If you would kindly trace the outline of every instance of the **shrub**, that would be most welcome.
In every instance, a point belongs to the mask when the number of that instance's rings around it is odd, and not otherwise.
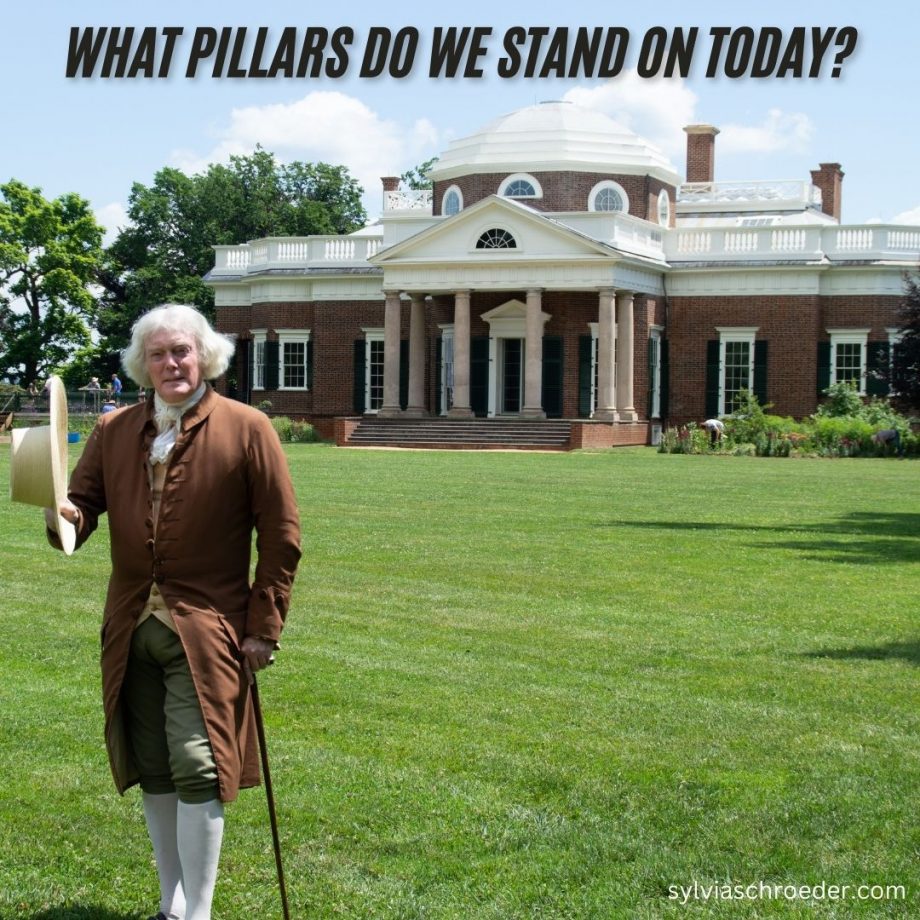
[[[272,426],[282,442],[311,443],[320,440],[313,426],[303,421],[293,421],[287,416],[276,416],[271,419]]]
[[[863,401],[859,394],[855,384],[849,381],[842,381],[831,385],[823,391],[828,400],[820,406],[815,414],[817,416],[843,417],[860,415],[864,407]]]

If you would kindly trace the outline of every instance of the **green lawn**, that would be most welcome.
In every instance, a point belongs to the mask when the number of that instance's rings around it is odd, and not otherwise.
[[[711,917],[911,917],[920,915],[920,626],[920,464],[893,460],[787,460],[660,455],[647,448],[563,454],[360,451],[294,444],[288,450],[303,513],[304,557],[278,665],[260,680],[293,917],[389,920]],[[156,885],[138,797],[114,793],[101,740],[96,639],[107,572],[106,531],[69,560],[45,547],[39,510],[5,502],[2,510],[0,752],[0,918],[138,920],[155,910]],[[264,795],[251,789],[230,807],[215,910],[218,920],[280,917]],[[846,898],[728,900],[732,886],[851,886]],[[859,885],[905,886],[906,896],[860,901]],[[8,479],[8,449],[0,449],[0,483]],[[696,898],[679,894],[697,882]]]

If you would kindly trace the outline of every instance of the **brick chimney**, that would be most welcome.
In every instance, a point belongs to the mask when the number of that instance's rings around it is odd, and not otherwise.
[[[811,170],[812,183],[820,189],[822,196],[822,211],[832,217],[839,222],[841,215],[842,181],[844,175],[839,163],[821,163],[818,170]]]
[[[399,187],[400,177],[382,177],[381,179],[384,193],[390,191],[397,191]]]
[[[719,129],[711,125],[699,124],[686,126],[684,130],[687,134],[686,179],[688,183],[699,182],[714,182],[714,158],[715,136],[719,133]]]

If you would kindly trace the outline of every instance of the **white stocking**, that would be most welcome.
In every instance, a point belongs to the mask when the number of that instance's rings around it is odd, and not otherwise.
[[[143,793],[142,798],[148,833],[152,842],[157,868],[160,890],[159,911],[170,920],[182,920],[185,916],[185,900],[177,842],[177,811],[178,793],[156,794]]]
[[[179,802],[177,814],[177,829],[178,849],[186,901],[185,920],[210,920],[213,895],[216,879],[222,839],[224,820],[224,808],[219,798],[205,803],[193,804]]]

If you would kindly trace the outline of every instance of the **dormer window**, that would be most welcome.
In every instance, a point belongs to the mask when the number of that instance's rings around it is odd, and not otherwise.
[[[476,243],[476,249],[480,250],[489,249],[512,249],[517,248],[516,239],[506,230],[498,228],[492,228],[481,234]]]
[[[530,199],[543,197],[542,188],[534,177],[526,174],[517,174],[508,177],[503,181],[499,189],[499,195],[505,197]]]
[[[589,195],[589,210],[597,212],[628,212],[629,202],[626,192],[619,184],[610,180],[606,180],[594,186]]]

